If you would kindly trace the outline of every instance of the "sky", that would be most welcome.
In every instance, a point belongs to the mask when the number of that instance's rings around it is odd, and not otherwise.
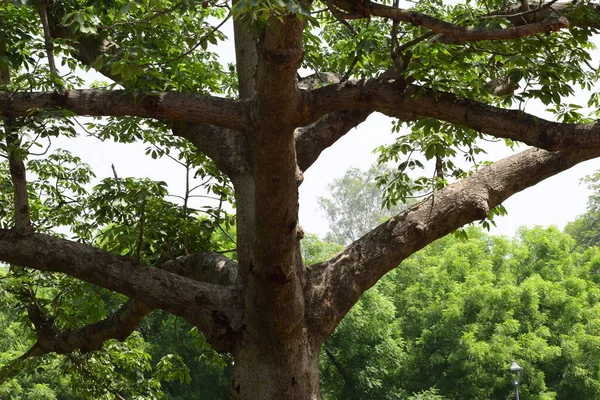
[[[327,195],[327,185],[343,175],[348,168],[355,167],[367,170],[378,158],[372,151],[378,146],[391,143],[395,140],[391,130],[391,119],[380,114],[374,114],[362,124],[349,132],[333,146],[322,153],[319,159],[305,174],[303,183],[300,187],[300,225],[308,232],[324,236],[328,229],[325,217],[318,207],[317,198]],[[600,160],[591,160],[553,177],[512,197],[504,203],[509,215],[496,218],[497,226],[492,228],[491,233],[512,236],[520,226],[553,225],[563,228],[565,224],[585,212],[588,193],[586,186],[580,183],[580,179],[600,169]],[[113,174],[112,167],[113,163],[120,177],[134,176],[166,181],[174,194],[182,194],[184,186],[184,168],[166,159],[155,161],[144,155],[144,149],[148,146],[141,144],[126,145],[106,142],[102,143],[95,139],[82,137],[75,140],[62,140],[57,144],[77,154],[94,169],[99,179]],[[512,154],[508,148],[500,143],[489,148],[486,160],[493,161]],[[234,51],[230,42],[217,47],[223,63],[234,62]],[[586,103],[587,95],[579,92],[573,102]],[[230,24],[223,29],[226,36],[233,38],[232,28]],[[106,79],[98,75],[88,74],[85,80]],[[533,113],[546,117],[540,107],[533,107]],[[522,151],[527,147],[522,145],[517,151]]]

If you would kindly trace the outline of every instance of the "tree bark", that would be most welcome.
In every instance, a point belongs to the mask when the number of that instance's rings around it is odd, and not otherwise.
[[[241,345],[240,351],[235,353],[235,370],[232,382],[232,398],[236,400],[240,399],[275,399],[298,400],[318,400],[319,396],[318,381],[318,361],[319,347],[311,344],[307,337],[305,329],[300,329],[298,337],[272,341],[270,335],[260,335],[254,338],[246,336]]]

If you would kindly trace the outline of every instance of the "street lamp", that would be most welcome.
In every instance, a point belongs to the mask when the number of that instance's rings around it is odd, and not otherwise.
[[[513,384],[515,388],[516,398],[516,400],[519,400],[519,389],[520,377],[519,373],[524,369],[520,366],[514,361],[513,360],[508,370],[512,374],[513,374],[514,379],[513,380]]]

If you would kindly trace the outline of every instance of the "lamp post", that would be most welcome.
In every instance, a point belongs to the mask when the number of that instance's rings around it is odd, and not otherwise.
[[[514,361],[513,360],[508,370],[512,375],[513,373],[513,384],[515,388],[516,397],[516,400],[519,400],[519,394],[520,372],[524,369],[519,365]]]

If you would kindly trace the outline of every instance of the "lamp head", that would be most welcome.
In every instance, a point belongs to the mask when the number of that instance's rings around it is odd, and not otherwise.
[[[509,372],[513,374],[517,374],[523,370],[524,369],[520,366],[514,361],[513,360],[509,368]]]

